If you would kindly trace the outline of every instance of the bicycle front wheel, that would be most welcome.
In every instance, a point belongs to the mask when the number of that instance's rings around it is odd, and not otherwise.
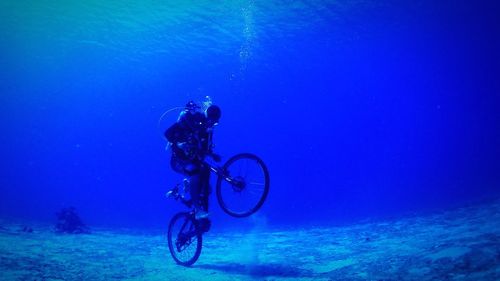
[[[177,214],[171,219],[168,230],[168,246],[171,254],[175,262],[184,266],[190,266],[195,263],[201,254],[202,244],[202,236],[201,231],[198,230],[198,225],[193,216],[186,212],[182,212]]]
[[[262,206],[268,195],[270,182],[268,169],[262,160],[255,155],[247,153],[238,154],[230,158],[224,165],[222,169],[224,174],[218,177],[216,188],[216,193],[218,201],[222,209],[228,214],[235,217],[246,217],[256,212]]]

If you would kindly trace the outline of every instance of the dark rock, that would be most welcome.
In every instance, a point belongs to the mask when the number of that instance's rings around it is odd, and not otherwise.
[[[56,226],[56,232],[63,233],[79,234],[82,233],[90,233],[88,228],[82,221],[76,211],[74,207],[62,208],[58,213],[57,211],[56,215],[58,220]]]
[[[34,230],[30,227],[28,226],[24,226],[19,230],[22,232],[32,233],[33,231]]]

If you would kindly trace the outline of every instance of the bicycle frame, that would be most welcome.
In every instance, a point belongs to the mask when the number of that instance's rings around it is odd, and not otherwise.
[[[210,227],[210,223],[208,219],[194,219],[195,223],[195,224],[191,225],[194,226],[194,230],[190,228],[188,232],[182,233],[185,237],[191,238],[196,235],[202,233],[207,232]],[[185,229],[187,224],[189,220],[189,218],[194,218],[195,216],[193,211],[192,210],[189,214],[188,219],[185,220],[181,228],[181,233]]]
[[[179,236],[182,234],[183,239],[181,243],[179,244],[177,243],[181,242],[177,240],[176,243],[178,250],[180,250],[180,247],[185,246],[186,246],[186,243],[191,244],[191,243],[190,239],[196,235],[197,234],[197,230],[196,225],[194,230],[190,229],[195,225],[191,225],[189,230],[185,233],[183,233],[184,229],[185,229],[188,222],[188,220],[184,220],[183,224],[180,231]]]
[[[228,181],[232,180],[230,179],[232,178],[227,177],[224,173],[223,169],[220,167],[212,165],[209,163],[205,161],[204,162],[207,166],[208,164],[208,166],[212,172],[214,172],[217,176],[221,176]]]
[[[215,189],[219,205],[227,214],[238,218],[247,217],[257,211],[262,205],[267,195],[269,188],[269,174],[267,168],[261,159],[253,154],[247,153],[241,153],[235,155],[230,158],[221,166],[217,165],[218,161],[212,161],[206,157],[195,159],[196,163],[201,169],[203,180],[206,180],[211,173],[217,174],[217,181]],[[209,231],[211,224],[210,219],[206,218],[196,219],[195,212],[192,200],[185,199],[186,189],[181,194],[178,190],[182,187],[183,183],[179,183],[172,190],[167,193],[167,197],[171,197],[188,207],[191,211],[177,213],[170,221],[168,232],[168,243],[170,252],[174,260],[179,264],[185,266],[190,266],[197,261],[201,253],[203,233]],[[255,189],[260,195],[254,205],[250,206],[244,205],[246,209],[241,210],[237,205],[231,204],[231,187],[234,192],[240,192],[242,201],[251,193],[242,191],[246,189],[253,191],[256,184],[264,187]],[[248,173],[247,168],[250,163],[252,169],[257,169],[259,173],[257,181],[247,178]],[[242,172],[242,162],[246,170]],[[183,252],[189,247],[189,251]],[[229,193],[229,197],[225,196]],[[212,160],[217,160],[218,157]],[[194,249],[192,245],[196,246]]]
[[[235,182],[229,177],[225,176],[224,172],[222,168],[211,164],[206,161],[203,161],[203,164],[207,165],[210,169],[213,172],[218,176],[222,176],[225,180],[231,183],[231,182]],[[187,200],[180,196],[175,198],[175,199],[180,201],[183,204],[189,208],[192,208],[192,202],[191,200]],[[177,184],[175,188],[179,189],[180,184]]]
[[[231,184],[236,186],[241,187],[242,183],[242,182],[235,179],[234,179],[228,175],[227,174],[225,170],[224,171],[222,167],[216,166],[211,164],[206,161],[204,161],[204,165],[205,163],[210,169],[213,172],[218,176],[223,178],[226,181]]]

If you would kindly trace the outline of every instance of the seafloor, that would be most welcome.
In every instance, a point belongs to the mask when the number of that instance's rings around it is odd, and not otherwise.
[[[162,235],[126,234],[122,231],[94,230],[92,234],[69,235],[55,234],[49,226],[35,225],[31,233],[22,231],[23,225],[4,222],[0,229],[0,280],[7,280],[311,280],[500,280],[500,201],[466,207],[430,215],[416,216],[390,221],[366,223],[340,227],[301,228],[277,231],[256,230],[244,233],[223,233],[209,232],[204,238],[204,246],[201,257],[193,267],[188,268],[176,265],[169,255],[166,240]]]

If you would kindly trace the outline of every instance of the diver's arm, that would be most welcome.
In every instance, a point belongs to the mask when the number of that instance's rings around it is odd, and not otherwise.
[[[213,152],[214,145],[212,141],[213,135],[213,131],[211,130],[208,131],[207,142],[207,155],[211,157],[214,161],[219,162],[221,161],[221,156]]]
[[[179,123],[175,123],[167,129],[164,134],[169,143],[175,144],[179,139],[181,135],[181,129]]]
[[[184,149],[186,149],[182,146],[185,144],[182,140],[182,129],[178,122],[173,124],[173,125],[166,130],[164,134],[171,148],[175,155],[184,155]]]
[[[221,156],[218,154],[211,152],[208,155],[216,162],[220,162],[221,160]]]

